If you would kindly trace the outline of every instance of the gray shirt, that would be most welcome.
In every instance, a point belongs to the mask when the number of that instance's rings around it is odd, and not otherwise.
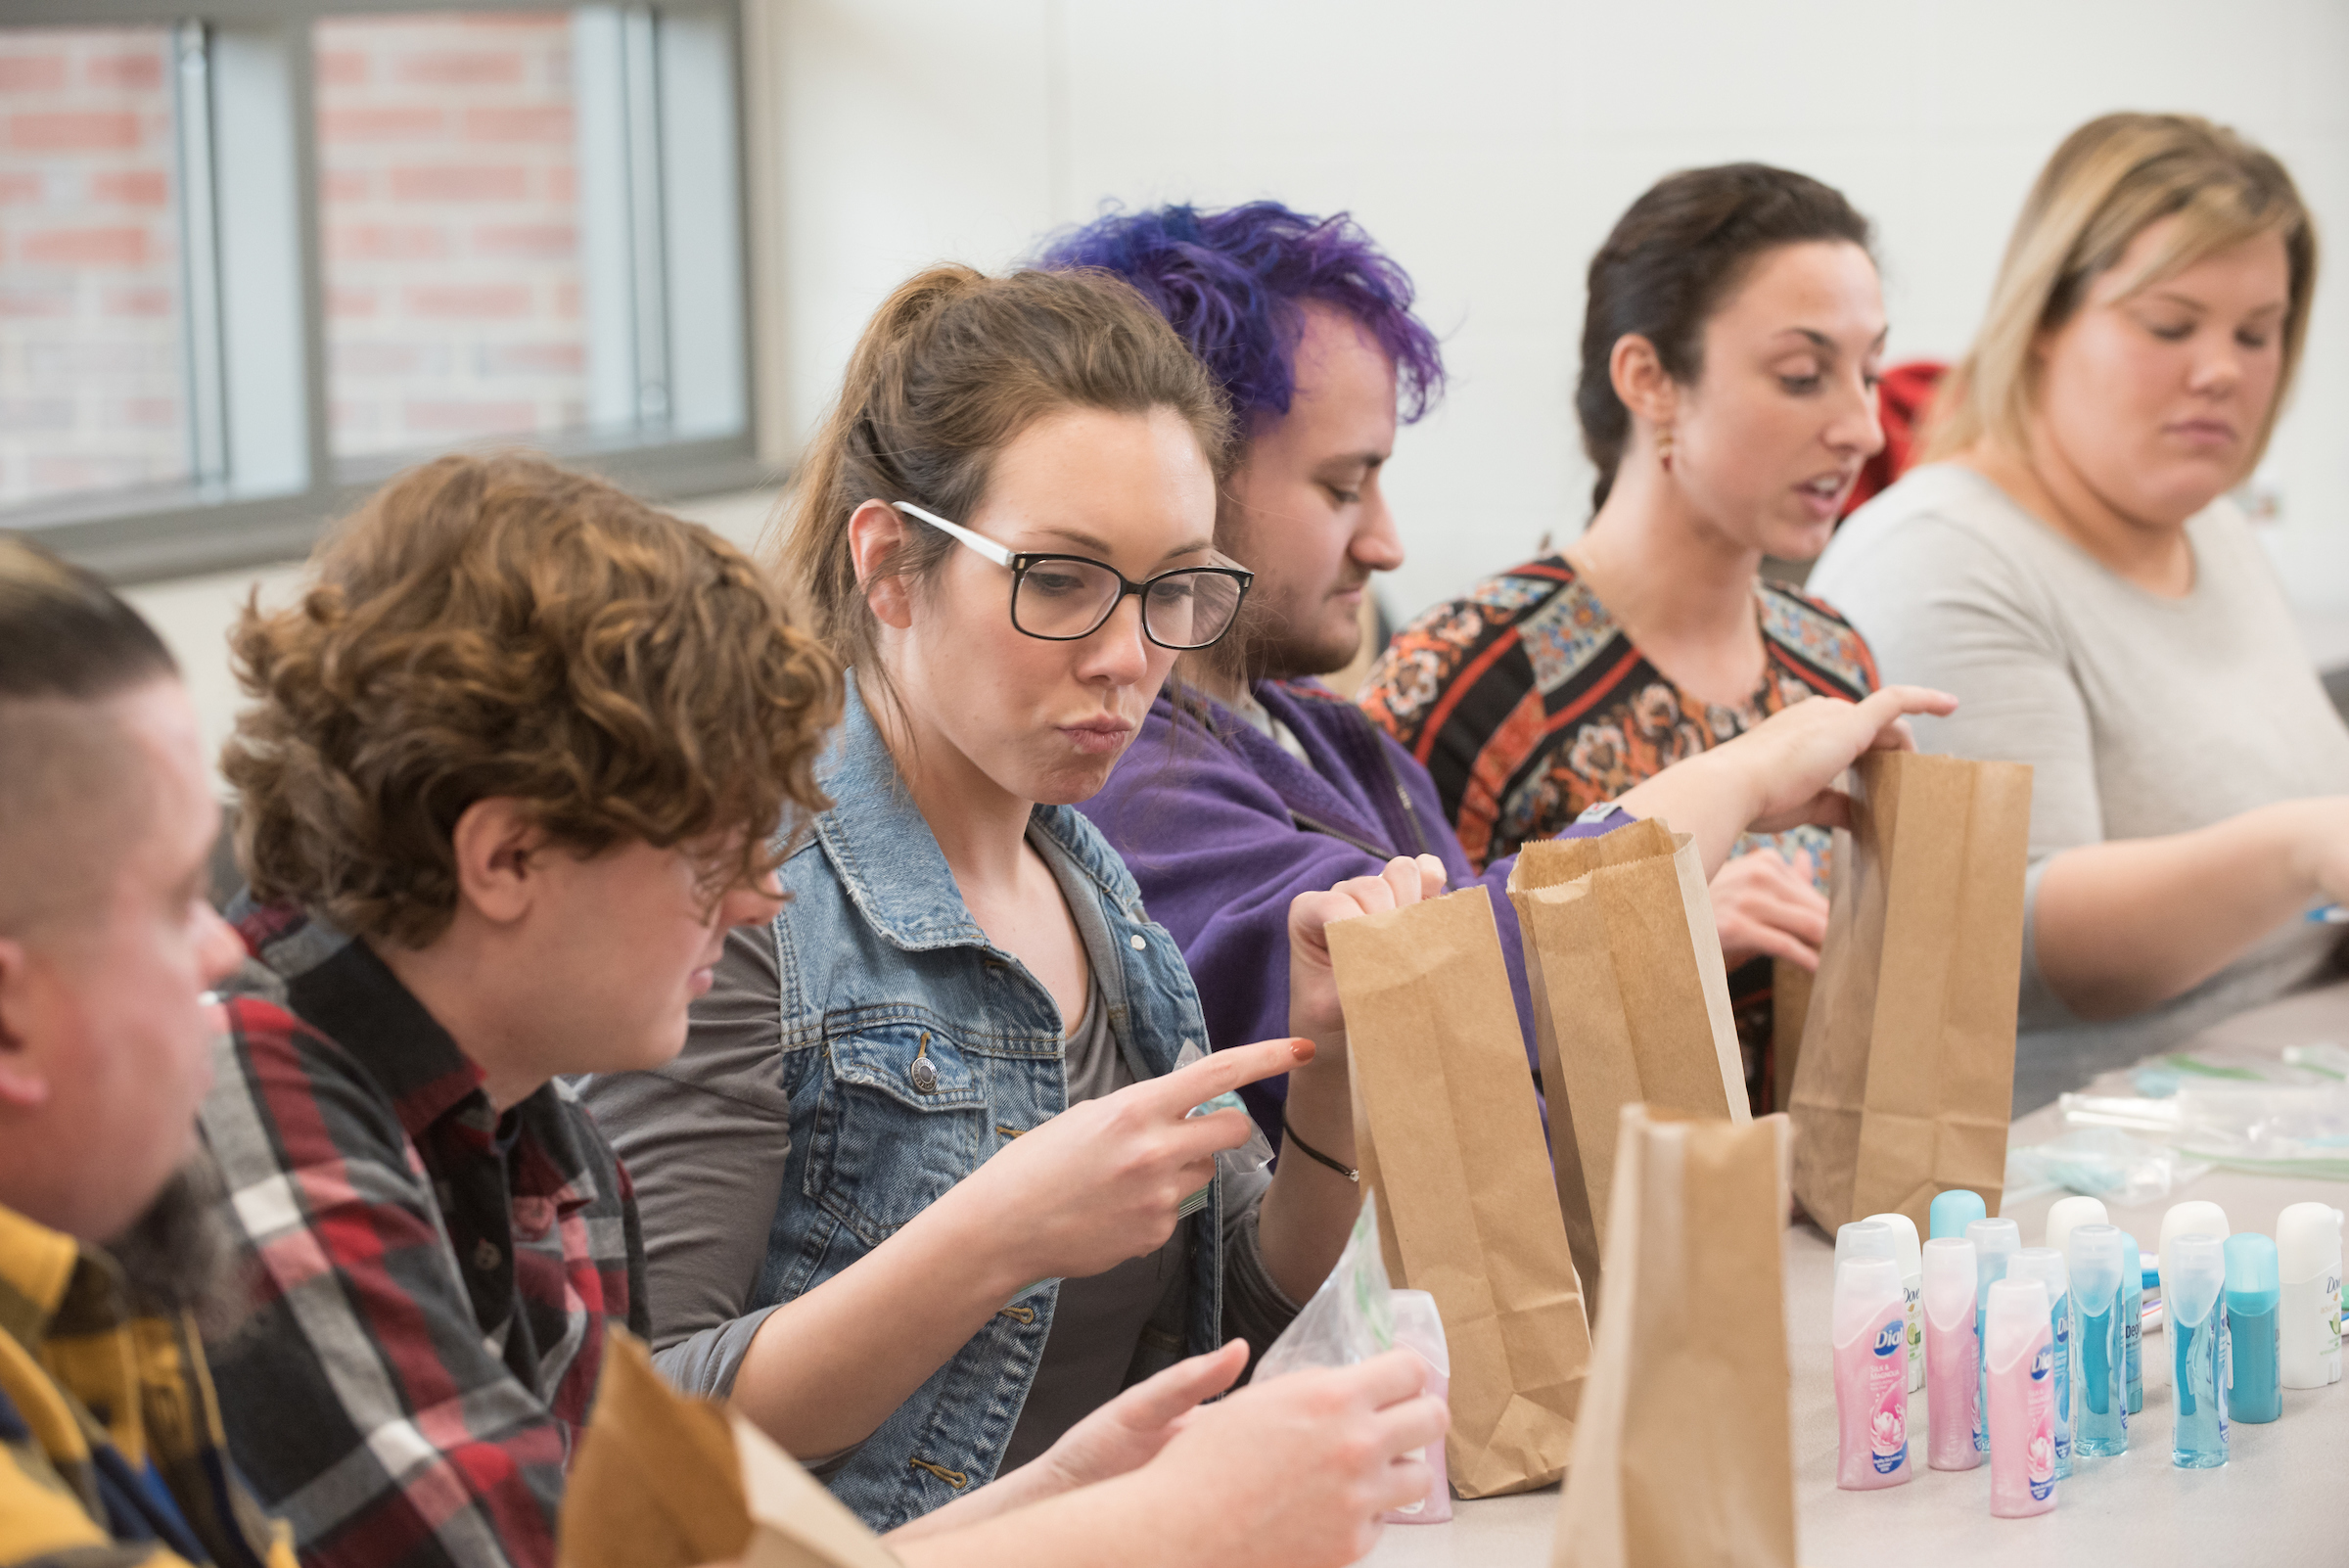
[[[2281,800],[2349,792],[2349,731],[2324,692],[2271,565],[2240,509],[2222,498],[2187,523],[2195,579],[2185,597],[2164,599],[2124,580],[1968,468],[1937,463],[1914,470],[1845,524],[1806,584],[1848,617],[1872,645],[1883,680],[1939,686],[1961,700],[1955,716],[1914,720],[1919,746],[1929,751],[2028,762],[2034,767],[2028,911],[2048,860],[2066,850],[2098,842],[2181,834]],[[2328,964],[2338,929],[2291,922],[2195,991],[2143,1014],[2108,1023],[2085,1024],[2050,990],[2035,960],[2035,921],[2027,911],[2015,1094],[2018,1115],[2099,1072],[2165,1048],[2211,1022],[2307,984]]]
[[[656,1361],[680,1386],[728,1391],[752,1339],[773,1306],[753,1306],[791,1145],[791,1107],[776,1071],[781,984],[772,933],[746,927],[729,934],[712,992],[694,1005],[687,1048],[661,1073],[603,1074],[583,1083],[582,1094],[611,1133],[630,1171],[643,1225]],[[1065,1283],[1036,1380],[1058,1424],[1015,1428],[1015,1439],[1057,1433],[1131,1379],[1172,1362],[1180,1353],[1179,1323],[1161,1348],[1154,1345],[1146,1311],[1102,1357],[1117,1363],[1115,1382],[1061,1366],[1046,1385],[1067,1322],[1124,1322],[1132,1315],[1122,1288],[1158,1267],[1156,1252],[1128,1265],[1136,1278],[1072,1292]],[[1258,1242],[1258,1219],[1269,1176],[1225,1174],[1221,1186],[1224,1331],[1262,1350],[1300,1310],[1268,1277]],[[1133,1059],[1114,1035],[1097,982],[1090,988],[1104,1024],[1071,1038],[1081,1059],[1066,1066],[1072,1100],[1134,1080]],[[1102,969],[1111,938],[1091,898],[1068,898],[1093,970]],[[1082,876],[1046,834],[1031,832],[1030,839],[1066,891]],[[1078,1409],[1079,1397],[1100,1395]]]
[[[1126,1388],[1147,1332],[1155,1322],[1159,1343],[1179,1351],[1184,1272],[1179,1229],[1157,1249],[1128,1260],[1097,1275],[1061,1281],[1046,1344],[1000,1465],[1005,1472],[1040,1454],[1072,1425]],[[1111,939],[1093,900],[1068,880],[1081,874],[1046,853],[1084,945],[1089,972],[1087,1004],[1079,1023],[1068,1035],[1062,1061],[1068,1105],[1105,1096],[1137,1081],[1112,1027],[1103,988],[1093,977],[1116,959],[1106,946]],[[1049,841],[1034,835],[1041,854]]]

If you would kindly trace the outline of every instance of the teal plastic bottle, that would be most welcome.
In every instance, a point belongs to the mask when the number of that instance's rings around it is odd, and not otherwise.
[[[1967,1189],[1950,1189],[1937,1194],[1931,1202],[1928,1214],[1928,1239],[1947,1237],[1964,1238],[1967,1224],[1987,1217],[1986,1204],[1979,1194]]]
[[[2278,1254],[2272,1237],[2245,1231],[2231,1236],[2225,1244],[2227,1319],[2231,1338],[2232,1379],[2228,1386],[2228,1409],[2231,1420],[2249,1423],[2273,1422],[2280,1416],[2279,1311],[2280,1295]]]

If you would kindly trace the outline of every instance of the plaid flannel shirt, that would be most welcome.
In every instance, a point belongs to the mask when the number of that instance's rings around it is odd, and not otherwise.
[[[283,981],[291,1013],[255,996],[237,996],[202,1125],[229,1186],[229,1208],[256,1279],[258,1320],[212,1356],[236,1460],[265,1503],[286,1517],[308,1568],[492,1568],[550,1564],[567,1464],[592,1402],[611,1325],[647,1335],[642,1248],[632,1191],[619,1160],[568,1085],[552,1082],[500,1117],[482,1088],[483,1074],[369,947],[291,911],[246,910],[238,923],[250,948]]]
[[[287,1533],[269,1523],[232,1480],[223,1453],[221,1418],[190,1322],[132,1314],[119,1269],[104,1255],[0,1206],[0,1564],[8,1568],[163,1568],[167,1565],[229,1568],[295,1568]]]

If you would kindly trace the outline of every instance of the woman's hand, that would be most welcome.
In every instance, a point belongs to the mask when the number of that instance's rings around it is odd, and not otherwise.
[[[1292,1035],[1331,1047],[1342,1042],[1345,1030],[1325,928],[1341,920],[1390,910],[1441,895],[1448,877],[1441,860],[1431,854],[1391,858],[1378,875],[1351,878],[1328,891],[1300,894],[1292,901],[1288,924],[1290,943],[1290,1026]],[[1343,1068],[1343,1059],[1332,1050],[1321,1057],[1325,1065]]]
[[[1617,805],[1632,815],[1660,818],[1695,839],[1708,879],[1722,870],[1741,834],[1771,832],[1807,824],[1840,828],[1850,824],[1850,801],[1838,786],[1842,773],[1866,751],[1914,749],[1905,716],[1915,714],[1948,715],[1956,710],[1957,698],[1928,688],[1896,685],[1884,688],[1858,704],[1821,696],[1795,703],[1738,737],[1673,765],[1619,797]]]
[[[1708,889],[1726,966],[1731,970],[1761,954],[1785,959],[1810,972],[1817,970],[1827,924],[1830,903],[1816,888],[1812,856],[1803,851],[1792,863],[1765,847],[1734,856],[1713,877]]]
[[[1340,1568],[1367,1554],[1381,1532],[1380,1514],[1425,1498],[1433,1477],[1419,1451],[1441,1439],[1450,1422],[1444,1403],[1424,1394],[1425,1366],[1412,1352],[1400,1349],[1355,1366],[1294,1372],[1172,1418],[1170,1439],[1154,1458],[1122,1476],[1045,1499],[1033,1506],[984,1512],[988,1488],[891,1534],[888,1545],[911,1568],[1048,1568],[1112,1560],[1152,1565],[1216,1564],[1221,1568]]]
[[[1353,1563],[1369,1551],[1381,1532],[1380,1514],[1425,1497],[1434,1477],[1419,1451],[1441,1439],[1450,1422],[1445,1403],[1424,1394],[1426,1367],[1409,1350],[1397,1350],[1351,1367],[1300,1371],[1253,1385],[1183,1419],[1158,1462],[1135,1478],[1163,1479],[1191,1500],[1197,1562],[1317,1568]]]
[[[1122,1393],[1082,1419],[1035,1460],[888,1534],[893,1546],[955,1530],[1134,1471],[1153,1460],[1201,1403],[1228,1390],[1247,1365],[1248,1346],[1236,1339],[1214,1353],[1187,1359]]]
[[[1774,832],[1801,825],[1849,827],[1851,803],[1836,783],[1857,759],[1872,750],[1914,750],[1914,740],[1905,715],[1922,714],[1945,716],[1956,710],[1958,699],[1947,693],[1918,686],[1889,685],[1857,704],[1821,696],[1796,703],[1707,755],[1736,761],[1753,798],[1746,831]]]
[[[1181,1428],[1182,1420],[1205,1402],[1228,1390],[1246,1367],[1249,1353],[1245,1341],[1233,1340],[1215,1353],[1189,1358],[1127,1390],[1078,1422],[1025,1470],[1040,1470],[1038,1497],[1106,1480],[1138,1468],[1156,1456]]]
[[[1246,1143],[1253,1124],[1244,1112],[1229,1109],[1190,1120],[1186,1113],[1218,1095],[1313,1061],[1315,1046],[1307,1038],[1260,1042],[1215,1053],[1183,1069],[1076,1105],[1015,1138],[931,1206],[971,1238],[973,1259],[999,1262],[1020,1276],[1006,1293],[1044,1278],[1089,1276],[1161,1246],[1173,1232],[1180,1201],[1211,1181],[1215,1154]]]

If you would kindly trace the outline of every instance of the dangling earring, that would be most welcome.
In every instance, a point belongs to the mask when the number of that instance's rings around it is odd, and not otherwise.
[[[1674,438],[1671,427],[1665,426],[1658,429],[1656,439],[1656,448],[1660,467],[1667,472],[1671,471],[1674,446]]]

